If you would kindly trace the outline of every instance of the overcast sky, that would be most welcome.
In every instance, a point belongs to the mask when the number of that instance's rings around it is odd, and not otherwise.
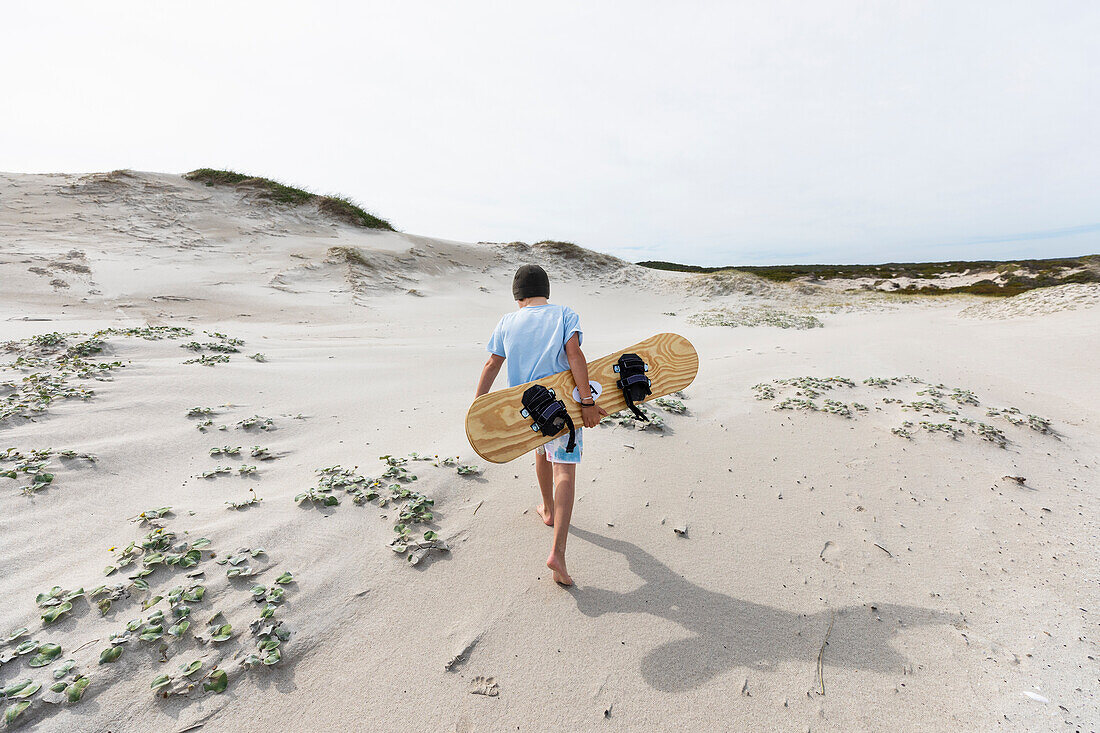
[[[349,195],[405,231],[466,241],[567,240],[634,260],[662,259],[703,264],[835,263],[1061,256],[1100,252],[1100,2],[1085,0],[710,2],[237,2],[93,2],[6,3],[1,23],[0,171],[81,172],[127,168],[168,172],[222,166],[322,191]]]

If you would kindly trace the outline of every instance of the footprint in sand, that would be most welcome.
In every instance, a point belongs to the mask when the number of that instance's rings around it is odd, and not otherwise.
[[[830,540],[825,543],[821,551],[820,556],[822,561],[830,565],[839,569],[843,569],[843,564],[839,559],[840,549],[835,542]]]
[[[477,676],[471,680],[469,690],[471,694],[475,694],[489,696],[499,696],[499,687],[494,677]]]

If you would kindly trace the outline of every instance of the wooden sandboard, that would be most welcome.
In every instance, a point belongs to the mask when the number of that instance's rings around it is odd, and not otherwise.
[[[522,393],[533,384],[540,384],[555,391],[557,397],[564,402],[571,417],[578,428],[583,425],[580,406],[573,398],[575,383],[571,371],[567,370],[533,382],[492,392],[478,397],[469,408],[465,423],[468,440],[479,456],[492,463],[506,463],[555,438],[532,430],[532,421],[520,414]],[[692,382],[698,372],[698,356],[692,344],[684,337],[670,333],[663,333],[588,363],[589,379],[602,387],[598,405],[611,414],[627,408],[622,392],[616,386],[618,375],[613,368],[622,353],[635,353],[647,364],[652,393],[646,401],[684,389]]]

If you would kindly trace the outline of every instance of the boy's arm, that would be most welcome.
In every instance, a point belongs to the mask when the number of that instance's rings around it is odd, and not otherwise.
[[[484,366],[478,382],[475,398],[483,395],[489,392],[506,358],[495,354],[491,354]]]
[[[608,415],[604,409],[595,404],[591,394],[587,364],[580,346],[578,334],[573,334],[570,339],[566,342],[565,349],[567,359],[582,402],[581,409],[584,427],[594,427],[599,423],[600,417]],[[588,406],[582,403],[593,403]]]

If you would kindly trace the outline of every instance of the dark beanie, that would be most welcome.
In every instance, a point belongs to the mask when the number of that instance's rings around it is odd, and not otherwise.
[[[548,275],[542,267],[528,264],[520,267],[514,276],[512,291],[515,300],[519,301],[527,298],[538,297],[550,298],[550,287]]]

